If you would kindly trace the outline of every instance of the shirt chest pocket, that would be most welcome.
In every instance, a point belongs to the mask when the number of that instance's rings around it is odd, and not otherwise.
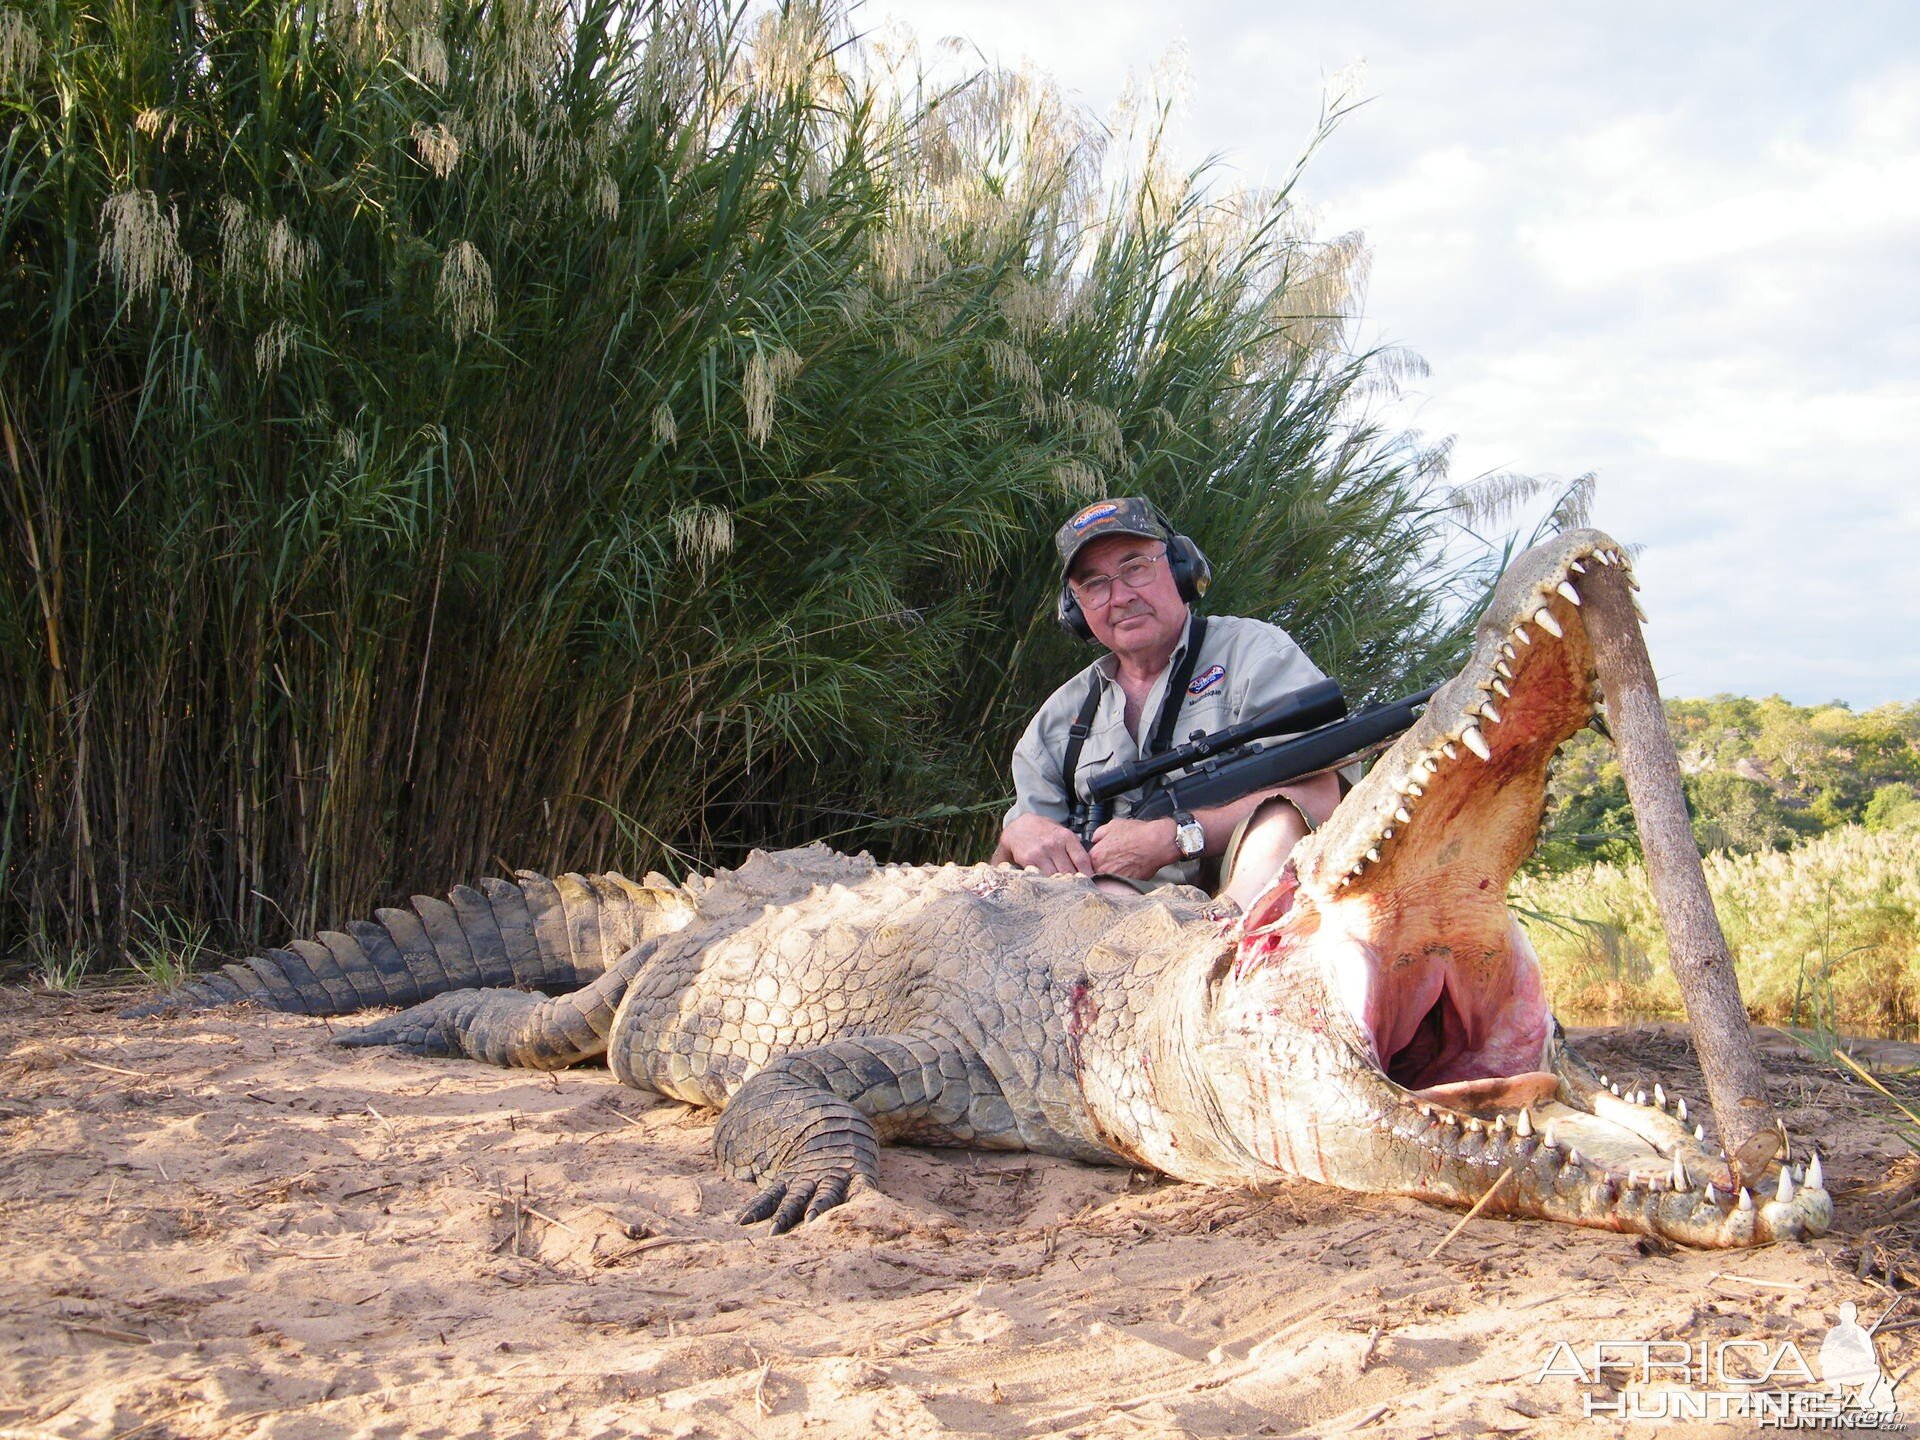
[[[1200,695],[1188,695],[1180,711],[1169,740],[1170,747],[1186,743],[1195,731],[1211,733],[1226,727],[1230,722],[1227,689],[1224,681],[1219,681]]]
[[[1094,780],[1121,762],[1116,749],[1111,743],[1103,744],[1095,737],[1089,739],[1081,752],[1072,785],[1074,795],[1083,802],[1087,797],[1088,788]]]

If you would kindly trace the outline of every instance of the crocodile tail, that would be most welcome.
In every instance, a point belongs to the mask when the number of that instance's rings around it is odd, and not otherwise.
[[[357,920],[203,975],[165,996],[123,1012],[129,1018],[247,1003],[266,1009],[319,1016],[414,1004],[456,989],[514,987],[560,993],[595,981],[637,944],[683,928],[696,917],[694,893],[651,874],[640,884],[618,874],[545,876],[522,869],[513,881],[489,877],[476,888],[457,885],[445,899],[414,895],[410,908],[377,908],[374,921]]]

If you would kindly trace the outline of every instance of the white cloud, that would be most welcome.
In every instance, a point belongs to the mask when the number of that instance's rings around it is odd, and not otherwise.
[[[1456,438],[1454,472],[1600,473],[1597,521],[1639,543],[1655,659],[1671,693],[1780,692],[1800,701],[1920,699],[1920,330],[1909,319],[1920,307],[1920,22],[1908,0],[1863,0],[1810,15],[1783,0],[1683,7],[1643,0],[1585,9],[1493,0],[1472,12],[1402,0],[1318,14],[1222,0],[1196,0],[1172,10],[1132,2],[1090,13],[1063,0],[894,0],[972,36],[990,56],[1028,56],[1104,112],[1129,70],[1144,74],[1176,38],[1189,42],[1194,85],[1190,153],[1222,152],[1254,183],[1284,177],[1310,132],[1327,76],[1365,55],[1372,96],[1310,163],[1301,190],[1331,232],[1363,230],[1373,248],[1365,337],[1413,347],[1432,373],[1387,414],[1393,422]]]

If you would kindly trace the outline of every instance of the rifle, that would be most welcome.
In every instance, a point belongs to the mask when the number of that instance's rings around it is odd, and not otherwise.
[[[1438,686],[1348,715],[1338,682],[1326,680],[1307,686],[1244,721],[1209,734],[1196,732],[1185,745],[1104,771],[1090,781],[1088,804],[1076,805],[1069,822],[1084,843],[1091,843],[1094,831],[1112,817],[1112,801],[1120,795],[1148,783],[1153,787],[1131,813],[1134,819],[1152,820],[1183,810],[1210,808],[1312,774],[1398,735],[1412,725]],[[1305,730],[1280,743],[1256,747],[1254,741]],[[1174,770],[1189,771],[1175,778],[1165,778]]]

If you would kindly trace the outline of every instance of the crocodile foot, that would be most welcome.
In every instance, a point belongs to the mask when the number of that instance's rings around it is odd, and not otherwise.
[[[869,1183],[850,1165],[835,1167],[821,1175],[783,1175],[773,1178],[740,1213],[736,1222],[746,1226],[772,1217],[771,1234],[787,1233],[804,1221],[812,1220],[843,1203],[853,1192]]]

